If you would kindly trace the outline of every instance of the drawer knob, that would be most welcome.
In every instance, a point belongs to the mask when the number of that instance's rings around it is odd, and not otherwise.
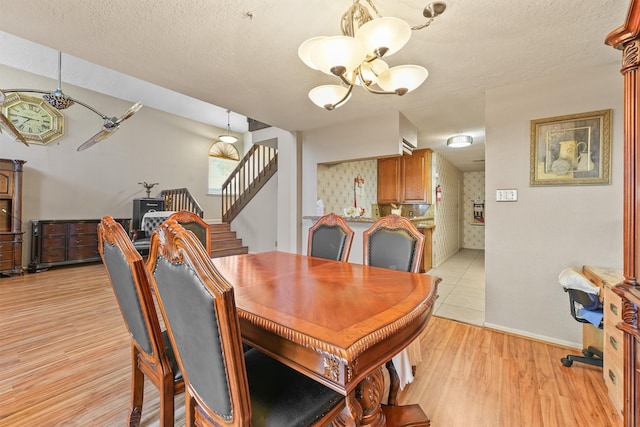
[[[609,308],[610,306],[610,310],[613,314],[617,316],[618,314],[618,308],[615,304],[611,303],[610,302]]]
[[[616,350],[618,350],[618,344],[616,339],[612,336],[610,336],[609,339],[611,346]]]
[[[617,380],[616,377],[616,376],[609,368],[608,373],[608,374],[613,384],[615,385]]]

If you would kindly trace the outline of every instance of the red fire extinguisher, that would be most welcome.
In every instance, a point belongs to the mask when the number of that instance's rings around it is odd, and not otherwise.
[[[437,185],[436,190],[436,202],[441,202],[442,200],[442,190],[440,185]]]

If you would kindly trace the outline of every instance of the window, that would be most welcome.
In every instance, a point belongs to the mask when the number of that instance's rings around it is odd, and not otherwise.
[[[209,194],[220,194],[222,189],[222,185],[239,163],[239,155],[237,149],[231,144],[225,143],[221,141],[216,141],[211,147],[209,151],[209,169],[208,190]]]

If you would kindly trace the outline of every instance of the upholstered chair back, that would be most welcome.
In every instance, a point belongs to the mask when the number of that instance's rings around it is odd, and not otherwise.
[[[424,249],[424,242],[425,238],[408,219],[393,214],[388,216],[381,218],[363,233],[364,245],[364,264],[409,272],[419,272],[421,260]]]
[[[308,251],[307,255],[317,257],[342,261],[348,260],[350,250],[354,234],[353,230],[348,226],[345,220],[334,213],[330,213],[322,217],[309,229],[308,242]]]

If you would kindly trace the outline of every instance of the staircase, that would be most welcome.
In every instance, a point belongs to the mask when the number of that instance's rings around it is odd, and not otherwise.
[[[210,256],[213,258],[232,255],[247,254],[248,252],[248,247],[243,246],[242,240],[236,237],[236,232],[230,230],[230,223],[221,223],[219,224],[209,224],[210,238],[210,243],[211,251]]]
[[[219,224],[209,224],[211,253],[210,254],[211,258],[233,255],[244,254],[248,253],[248,247],[243,246],[242,240],[237,238],[235,232],[230,230],[230,223],[221,223]],[[165,201],[165,206],[170,210],[185,210],[193,212],[203,218],[204,212],[198,203],[192,196],[186,188],[180,188],[164,190],[160,194]]]

